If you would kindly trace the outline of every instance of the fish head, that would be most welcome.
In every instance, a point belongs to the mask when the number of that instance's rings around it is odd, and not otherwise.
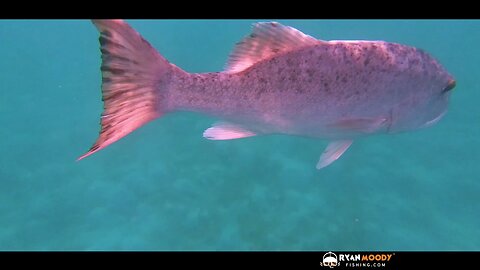
[[[447,112],[450,96],[456,85],[456,81],[453,76],[448,73],[440,64],[428,55],[423,55],[427,58],[417,74],[415,74],[407,85],[406,89],[398,89],[403,93],[401,101],[394,106],[391,112],[391,118],[390,122],[389,133],[394,133],[413,130],[420,129],[432,126],[444,117]]]

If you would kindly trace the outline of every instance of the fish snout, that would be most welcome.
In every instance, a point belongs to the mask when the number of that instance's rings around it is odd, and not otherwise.
[[[444,88],[443,93],[445,93],[453,89],[456,85],[456,81],[453,79],[449,79],[449,80],[446,87]]]

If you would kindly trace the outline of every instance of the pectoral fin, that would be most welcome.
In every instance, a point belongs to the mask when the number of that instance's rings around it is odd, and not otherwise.
[[[352,143],[354,141],[350,140],[341,140],[337,141],[334,141],[330,143],[329,144],[322,154],[316,166],[317,169],[321,169],[329,165],[339,158],[349,147]]]
[[[257,134],[248,130],[247,130],[240,126],[228,123],[216,123],[211,127],[205,130],[203,134],[203,137],[210,140],[227,140],[236,139],[254,136]]]

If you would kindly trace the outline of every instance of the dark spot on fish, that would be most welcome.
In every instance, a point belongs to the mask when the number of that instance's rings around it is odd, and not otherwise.
[[[90,153],[90,151],[94,151],[98,149],[99,147],[99,145],[94,145],[94,147],[93,145],[89,151]]]
[[[314,74],[314,69],[307,69],[306,72],[308,75],[308,76],[312,77]]]
[[[103,83],[110,83],[112,80],[108,77],[103,77],[102,80]]]
[[[99,38],[99,42],[102,48],[103,47],[113,47],[123,49],[127,48],[121,44],[118,43],[114,40],[106,37],[102,35]]]
[[[258,90],[256,94],[257,100],[262,94],[263,93],[265,92],[265,88],[261,87],[262,88],[258,88]]]
[[[370,63],[370,59],[367,57],[364,61],[364,66],[366,66]]]
[[[324,84],[323,87],[323,89],[322,90],[327,93],[329,93],[330,89],[328,88],[328,84]]]
[[[112,56],[111,55],[109,51],[109,49],[108,51],[105,47],[101,47],[100,50],[102,54],[102,58],[107,60],[108,62],[108,57]]]
[[[419,61],[420,62],[418,58],[414,57],[416,58],[410,59],[409,64],[410,66],[414,66],[418,65]]]
[[[125,73],[125,70],[119,69],[117,68],[113,68],[108,66],[102,65],[101,67],[101,71],[106,71],[111,73],[115,75],[121,75]]]
[[[135,64],[139,64],[136,60],[132,59],[126,58],[122,56],[110,54],[111,55],[106,55],[109,61],[122,61]]]
[[[101,34],[107,36],[108,37],[112,37],[112,33],[108,30],[105,30],[101,32]]]
[[[427,54],[424,50],[420,48],[416,48],[417,52],[423,57],[427,55]]]
[[[109,41],[103,36],[101,35],[99,38],[99,42],[102,47],[106,45]]]
[[[104,94],[102,98],[105,101],[111,100],[115,100],[121,96],[124,92],[118,91],[120,92],[114,92],[104,93]]]
[[[112,41],[104,36],[102,35],[101,34],[99,38],[98,36],[98,40],[100,43],[100,45],[104,46],[109,43],[112,43]]]

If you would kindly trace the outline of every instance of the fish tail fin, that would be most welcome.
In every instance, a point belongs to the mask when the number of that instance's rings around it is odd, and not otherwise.
[[[76,160],[80,160],[98,151],[115,142],[145,124],[161,116],[166,110],[161,105],[166,103],[161,100],[163,91],[168,87],[172,73],[176,71],[171,64],[163,57],[138,33],[125,22],[121,20],[92,20],[94,24],[100,33],[99,37],[102,62],[101,66],[102,78],[102,99],[104,103],[104,110],[101,116],[101,131],[96,141],[88,151]]]

